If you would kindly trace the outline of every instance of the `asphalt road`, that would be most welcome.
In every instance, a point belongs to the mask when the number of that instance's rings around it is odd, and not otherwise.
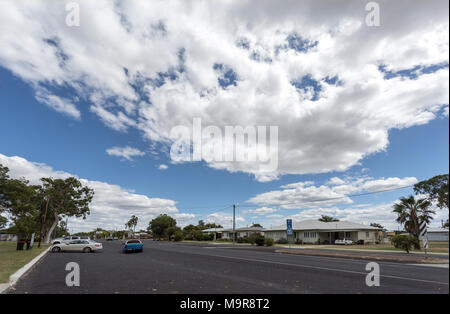
[[[147,293],[232,294],[249,293],[262,294],[297,293],[449,293],[449,269],[380,262],[380,287],[370,287],[366,286],[366,269],[367,261],[352,259],[306,256],[274,253],[272,248],[240,247],[199,244],[144,241],[144,252],[127,254],[121,253],[121,242],[103,242],[104,248],[102,252],[88,254],[78,253],[50,253],[8,292],[11,293]],[[67,287],[65,281],[67,273],[65,267],[68,262],[77,262],[80,266],[80,287]]]

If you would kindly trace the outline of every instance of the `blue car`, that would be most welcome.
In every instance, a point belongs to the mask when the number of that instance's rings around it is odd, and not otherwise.
[[[123,250],[124,253],[131,252],[142,252],[143,250],[143,243],[139,240],[129,240],[124,243]]]

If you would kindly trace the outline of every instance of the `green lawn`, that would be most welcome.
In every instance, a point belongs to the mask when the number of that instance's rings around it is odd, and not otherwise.
[[[390,244],[358,245],[350,245],[346,246],[340,245],[318,245],[305,244],[301,245],[291,245],[291,247],[311,247],[320,249],[321,248],[341,249],[346,250],[361,250],[390,251],[398,251],[400,252],[405,250],[396,248]],[[429,247],[428,252],[435,253],[449,253],[449,242],[429,242]],[[413,250],[412,252],[424,252],[423,247],[422,250],[418,251]],[[281,246],[288,246],[285,244]],[[276,244],[280,247],[281,245]]]
[[[17,242],[12,242],[0,241],[0,283],[4,283],[8,282],[11,275],[49,247],[49,245],[41,244],[41,248],[37,248],[37,244],[35,244],[34,248],[30,250],[16,251]]]

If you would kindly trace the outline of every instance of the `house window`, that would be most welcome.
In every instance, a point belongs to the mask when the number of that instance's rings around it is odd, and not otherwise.
[[[304,232],[304,238],[316,238],[316,232]]]
[[[370,236],[369,232],[366,232],[366,238],[369,238]]]
[[[345,238],[351,238],[351,232],[345,232]]]

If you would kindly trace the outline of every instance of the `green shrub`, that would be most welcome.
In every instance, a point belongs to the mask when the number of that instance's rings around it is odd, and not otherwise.
[[[178,227],[174,226],[167,228],[166,233],[166,235],[169,241],[172,240],[174,240],[175,234],[180,233],[182,234],[182,230]]]
[[[247,243],[249,243],[253,245],[256,243],[256,239],[259,237],[261,237],[261,234],[257,233],[251,233],[249,237],[247,239]]]
[[[178,242],[183,240],[184,238],[183,232],[181,231],[176,231],[173,236],[174,241]]]
[[[395,248],[399,248],[403,249],[408,253],[410,252],[411,248],[417,244],[418,243],[418,239],[417,238],[410,235],[396,235],[391,238],[391,242],[394,246]]]
[[[273,239],[269,238],[265,238],[264,240],[264,244],[269,247],[269,246],[273,246],[274,242]]]
[[[214,234],[210,233],[205,233],[201,231],[197,230],[198,231],[194,231],[193,236],[193,240],[200,241],[210,241],[214,239]]]
[[[258,246],[264,246],[265,242],[265,240],[264,236],[260,235],[261,234],[256,234],[253,239],[254,239],[254,243]]]
[[[282,238],[278,240],[277,243],[280,244],[288,244],[288,240],[286,238]]]
[[[197,241],[202,241],[203,239],[203,232],[199,231],[194,231],[193,234],[193,239]]]

